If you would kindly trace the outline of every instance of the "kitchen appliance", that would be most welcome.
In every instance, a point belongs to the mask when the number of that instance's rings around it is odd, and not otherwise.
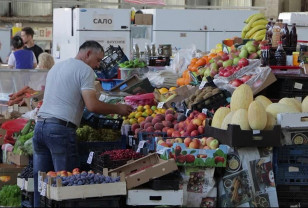
[[[258,13],[258,11],[254,10],[192,10],[187,9],[183,10],[179,9],[175,10],[167,9],[143,9],[143,13],[153,14],[153,31],[152,40],[156,45],[165,44],[171,44],[173,49],[188,48],[192,48],[193,44],[198,49],[202,51],[210,51],[210,49],[215,48],[216,44],[227,38],[231,38],[235,36],[241,36],[242,29],[245,25],[243,21],[253,14]]]
[[[98,42],[106,49],[111,45],[116,46],[120,46],[127,57],[130,57],[130,9],[111,9],[89,8],[55,8],[53,12],[53,55],[56,62],[67,59],[68,58],[75,57],[81,44],[88,40],[94,40]]]

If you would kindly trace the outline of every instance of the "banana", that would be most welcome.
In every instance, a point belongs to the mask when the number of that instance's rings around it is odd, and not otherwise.
[[[248,38],[256,32],[263,29],[266,29],[266,26],[264,25],[259,25],[255,27],[254,27],[247,32],[245,36],[245,40],[246,39]]]
[[[258,36],[255,38],[253,38],[257,41],[259,41],[264,40],[262,39],[266,36],[264,35],[260,35]]]
[[[252,27],[254,27],[258,25],[265,25],[269,22],[265,19],[263,18],[261,19],[260,19],[256,21],[253,23],[252,22]]]
[[[263,30],[260,30],[256,32],[251,36],[249,37],[255,39],[257,37],[261,35],[264,35],[264,37],[266,33],[266,29],[261,29]]]
[[[244,31],[244,29],[241,34],[241,38],[244,39],[247,32],[248,31]]]
[[[266,17],[261,13],[256,14],[254,17],[252,17],[248,24],[248,27],[251,28],[253,23],[258,20],[260,19],[264,19]]]
[[[249,24],[245,25],[245,28],[244,26],[243,31],[247,31],[245,32],[249,31],[250,27],[249,29],[248,25]]]
[[[243,22],[247,24],[254,16],[258,14],[258,13],[254,14],[253,14],[248,17],[248,18]]]

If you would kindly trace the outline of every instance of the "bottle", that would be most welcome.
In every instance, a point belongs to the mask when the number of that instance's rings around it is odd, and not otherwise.
[[[290,47],[296,47],[297,43],[297,34],[296,27],[296,23],[293,23],[292,26],[290,33]]]
[[[273,25],[272,36],[272,47],[276,47],[278,46],[278,42],[281,40],[281,36],[280,34],[281,28],[280,28],[278,20],[277,20],[274,26]]]
[[[267,31],[266,32],[266,40],[267,40],[269,45],[273,44],[272,43],[272,39],[273,31],[274,22],[271,22],[271,23]]]
[[[145,43],[145,47],[144,58],[146,64],[149,65],[149,57],[151,56],[151,52],[150,47],[147,43]]]
[[[138,58],[139,60],[140,56],[139,48],[138,44],[134,44],[133,49],[133,59],[134,59]]]
[[[264,67],[269,65],[270,55],[269,51],[270,47],[265,45],[261,47],[261,66]]]
[[[289,47],[290,45],[290,37],[288,27],[286,23],[285,24],[284,22],[283,27],[281,31],[281,39],[283,47]]]
[[[284,50],[282,45],[282,41],[278,41],[278,46],[275,52],[276,65],[279,66],[286,66],[286,54]]]

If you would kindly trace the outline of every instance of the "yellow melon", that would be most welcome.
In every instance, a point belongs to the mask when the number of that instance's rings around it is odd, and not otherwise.
[[[250,128],[254,130],[262,130],[265,128],[267,121],[267,114],[261,102],[257,101],[253,101],[249,106],[248,111],[248,120]]]
[[[220,107],[215,113],[212,120],[211,126],[217,128],[221,128],[222,123],[226,115],[230,112],[230,108],[224,107]]]
[[[235,111],[239,109],[245,109],[247,110],[250,104],[253,100],[253,94],[252,90],[249,85],[245,84],[243,84],[236,88],[231,97],[231,100],[230,105],[231,111]]]

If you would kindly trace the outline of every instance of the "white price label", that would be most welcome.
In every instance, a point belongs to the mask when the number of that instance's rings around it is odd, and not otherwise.
[[[207,114],[208,110],[209,109],[204,108],[203,110],[202,108],[202,113]]]
[[[38,192],[41,192],[42,188],[42,176],[39,175],[38,178]]]
[[[156,153],[161,155],[164,154],[164,149],[166,148],[162,149],[161,149],[156,152]]]
[[[205,84],[208,82],[203,80],[200,85],[199,88],[199,89],[203,89],[205,85]]]
[[[143,140],[144,141],[140,141],[138,145],[138,148],[136,152],[138,152],[139,153],[141,148],[143,148],[145,143],[147,142]]]
[[[47,187],[47,183],[44,182],[43,185],[41,193],[42,196],[46,196]]]
[[[129,140],[129,146],[132,146],[133,144],[133,136],[131,135],[128,136]]]
[[[294,85],[295,90],[296,89],[300,89],[300,91],[303,87],[303,85],[304,84],[300,83],[295,82]]]
[[[25,178],[23,178],[22,183],[22,185],[21,190],[25,190]]]
[[[253,134],[255,135],[256,134],[260,134],[260,130],[253,130]]]
[[[94,153],[92,150],[89,154],[89,156],[87,162],[89,164],[91,164],[93,159]]]
[[[163,102],[159,102],[157,106],[157,108],[163,108],[163,107],[165,103]]]

